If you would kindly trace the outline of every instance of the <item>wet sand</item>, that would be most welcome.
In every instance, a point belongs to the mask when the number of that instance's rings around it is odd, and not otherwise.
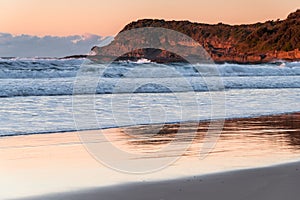
[[[102,163],[93,158],[78,138],[82,133],[94,135],[99,133],[99,130],[92,131],[76,132],[25,136],[7,137],[0,138],[0,176],[0,199],[114,199],[203,199],[260,199],[299,199],[294,197],[300,196],[298,188],[300,180],[299,173],[300,147],[300,113],[241,119],[232,119],[226,120],[222,133],[213,149],[205,159],[199,159],[199,154],[209,122],[203,122],[198,125],[196,136],[190,135],[193,139],[186,152],[166,152],[166,156],[173,156],[181,158],[165,168],[154,173],[143,174],[139,175],[118,172],[107,167]],[[136,159],[143,162],[150,159],[143,156],[171,142],[180,127],[185,135],[184,139],[177,139],[175,145],[184,146],[189,141],[190,127],[191,123],[180,124],[152,125],[108,129],[103,131],[109,141],[93,141],[97,146],[108,142],[125,151],[138,152]],[[281,163],[291,163],[281,165],[273,166]],[[145,138],[145,134],[150,136]]]

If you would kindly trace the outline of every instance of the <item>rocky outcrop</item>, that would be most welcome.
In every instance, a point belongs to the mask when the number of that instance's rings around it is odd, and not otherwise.
[[[245,25],[235,25],[233,26],[220,23],[215,25],[197,23],[193,23],[188,21],[170,21],[146,19],[133,22],[125,26],[123,30],[116,36],[116,40],[110,46],[101,48],[97,47],[92,48],[94,55],[108,56],[114,53],[109,49],[119,49],[127,53],[117,58],[124,60],[136,60],[140,58],[144,58],[158,62],[176,62],[183,61],[182,57],[173,53],[163,50],[147,48],[137,50],[129,46],[129,47],[123,42],[119,42],[118,36],[129,30],[146,27],[159,27],[174,30],[187,35],[200,44],[208,53],[215,62],[253,63],[257,63],[270,62],[276,60],[284,60],[293,61],[300,60],[300,9],[295,12],[290,14],[285,20],[269,21],[264,23],[260,23]],[[169,44],[176,43],[177,46],[190,46],[184,40],[178,39],[178,41],[166,41],[160,37],[160,41],[164,46],[166,42]],[[142,43],[144,38],[134,38],[129,36],[128,41],[136,40]]]

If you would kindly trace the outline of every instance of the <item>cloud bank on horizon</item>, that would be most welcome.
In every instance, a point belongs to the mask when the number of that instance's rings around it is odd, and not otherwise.
[[[41,37],[29,35],[21,34],[23,35],[14,35],[7,33],[0,33],[0,57],[62,57],[66,56],[84,54],[88,54],[93,46],[102,46],[109,43],[114,39],[111,36],[105,37],[93,34],[78,35],[66,36],[58,37],[60,36],[47,36]]]

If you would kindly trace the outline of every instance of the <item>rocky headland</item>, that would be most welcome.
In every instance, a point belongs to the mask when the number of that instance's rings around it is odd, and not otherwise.
[[[143,43],[143,38],[138,38],[134,36],[128,36],[124,41],[124,32],[138,28],[153,27],[159,27],[174,30],[187,35],[200,44],[214,61],[218,63],[228,62],[233,63],[257,63],[274,62],[279,60],[296,61],[300,61],[300,9],[288,15],[285,20],[267,21],[263,23],[259,23],[243,25],[229,25],[221,23],[212,25],[200,23],[194,23],[187,21],[170,21],[150,19],[139,20],[126,25],[115,38],[115,39],[110,45],[103,47],[93,47],[92,52],[92,56],[107,57],[117,55],[117,51],[127,52],[120,56],[118,56],[117,60],[137,60],[143,58],[162,63],[167,62],[179,62],[183,61],[182,57],[174,53],[159,49],[143,48],[145,49],[135,49],[129,45],[126,46],[126,42],[135,40],[137,42]],[[173,43],[178,46],[190,46],[182,41],[168,41],[164,38],[159,40],[162,44],[168,42],[168,44]]]

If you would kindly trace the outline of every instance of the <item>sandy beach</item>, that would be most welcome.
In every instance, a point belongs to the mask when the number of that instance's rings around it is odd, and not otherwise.
[[[138,199],[152,200],[156,199],[161,200],[176,200],[187,199],[191,200],[206,199],[213,199],[211,200],[223,199],[238,200],[236,199],[251,200],[284,200],[297,200],[300,194],[299,188],[300,180],[300,162],[299,162],[275,166],[253,169],[214,174],[215,175],[200,176],[196,176],[177,180],[134,184],[87,190],[76,192],[65,193],[28,198],[25,200],[58,200],[62,199],[67,200],[80,200],[84,199],[89,200],[109,199],[118,200],[140,200]]]
[[[204,159],[199,159],[199,152],[208,123],[200,123],[196,136],[187,151],[175,162],[161,170],[152,173],[138,174],[122,173],[106,166],[91,156],[82,143],[77,132],[6,137],[0,138],[0,173],[1,177],[0,184],[0,199],[96,199],[221,199],[295,199],[300,194],[298,189],[300,172],[300,165],[299,161],[300,155],[300,113],[287,114],[261,117],[226,120],[222,134],[212,152]],[[163,126],[163,132],[153,137],[134,140],[123,133],[126,130],[139,135],[157,128],[149,125],[107,129],[103,132],[110,138],[109,142],[126,151],[148,152],[153,148],[158,148],[169,141],[178,128],[176,124],[169,124]],[[183,123],[183,129],[189,134],[189,123]],[[97,134],[99,130],[83,132],[89,134]],[[143,162],[150,158],[140,157],[135,158]],[[95,141],[100,146],[104,141]]]

